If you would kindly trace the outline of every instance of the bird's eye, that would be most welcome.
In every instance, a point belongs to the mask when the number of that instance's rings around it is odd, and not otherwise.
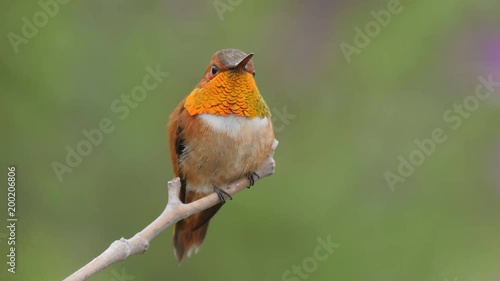
[[[253,75],[254,78],[256,74],[255,70],[254,69],[252,73]]]
[[[216,65],[213,65],[211,69],[211,73],[212,75],[216,75],[217,74],[219,69],[218,68]]]

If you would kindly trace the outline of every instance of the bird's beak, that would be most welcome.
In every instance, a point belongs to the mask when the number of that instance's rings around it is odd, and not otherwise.
[[[245,70],[245,68],[247,64],[252,58],[254,54],[252,53],[249,54],[243,59],[238,64],[235,68],[235,70]]]

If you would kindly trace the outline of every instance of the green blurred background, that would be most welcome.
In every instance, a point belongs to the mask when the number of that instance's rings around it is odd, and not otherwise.
[[[75,1],[58,5],[59,10],[31,37],[14,47],[11,32],[23,37],[23,16],[33,23],[33,16],[43,8],[35,1],[1,1],[0,35],[1,145],[2,180],[7,182],[7,165],[17,166],[17,274],[6,272],[6,227],[1,228],[0,280],[61,280],[102,252],[115,239],[132,236],[159,215],[167,201],[166,182],[173,177],[165,130],[170,111],[196,86],[213,52],[229,47],[255,53],[256,81],[272,112],[279,145],[275,155],[277,166],[275,175],[258,182],[254,188],[239,193],[213,220],[202,250],[178,267],[173,256],[170,228],[155,239],[145,255],[134,256],[97,274],[91,280],[115,281],[128,280],[422,280],[500,281],[500,86],[454,131],[442,115],[476,91],[479,74],[500,82],[500,2],[493,0],[460,1],[444,0],[401,1],[400,11],[370,39],[369,44],[346,59],[339,45],[343,42],[354,46],[355,27],[363,28],[375,19],[371,13],[386,9],[390,1],[183,1]],[[400,154],[405,158],[417,148],[413,140],[430,138],[433,129],[442,128],[449,138],[392,191],[383,174],[387,171],[397,174]],[[111,119],[116,128],[71,172],[65,173],[59,181],[52,167],[53,162],[65,163],[66,146],[74,147],[85,138],[81,131],[96,129],[103,118]],[[122,119],[111,108],[112,102],[142,83],[148,65],[170,74]],[[294,265],[310,267],[317,240],[328,238],[340,246],[306,275],[286,274]],[[3,190],[0,220],[5,223],[7,190]]]

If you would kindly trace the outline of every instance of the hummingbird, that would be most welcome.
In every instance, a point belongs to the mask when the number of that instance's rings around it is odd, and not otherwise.
[[[175,176],[180,178],[181,188],[179,196],[181,201],[186,204],[197,200],[215,192],[219,196],[220,202],[212,207],[175,223],[173,239],[174,253],[178,263],[182,262],[184,255],[191,256],[192,252],[197,253],[205,237],[210,220],[231,196],[220,188],[244,176],[248,177],[251,187],[259,176],[255,171],[264,164],[271,152],[274,136],[270,111],[256,85],[254,64],[252,60],[253,53],[248,54],[236,49],[223,49],[213,55],[201,80],[191,93],[179,103],[170,116],[168,132],[172,165]]]

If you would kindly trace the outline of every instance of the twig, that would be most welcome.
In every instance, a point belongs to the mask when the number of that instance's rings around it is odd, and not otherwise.
[[[159,217],[141,231],[129,239],[122,238],[113,242],[104,252],[87,264],[69,276],[64,281],[86,280],[98,272],[117,262],[125,259],[133,255],[142,254],[148,249],[150,241],[170,226],[181,220],[201,211],[211,207],[220,202],[219,197],[214,193],[188,204],[184,204],[180,201],[179,196],[181,184],[178,177],[168,182],[168,201],[165,209]],[[260,176],[257,180],[274,174],[275,163],[273,157],[273,153],[278,143],[275,139],[268,159],[260,169],[256,173]],[[233,195],[242,190],[250,184],[248,178],[244,177],[222,188],[231,195]]]

